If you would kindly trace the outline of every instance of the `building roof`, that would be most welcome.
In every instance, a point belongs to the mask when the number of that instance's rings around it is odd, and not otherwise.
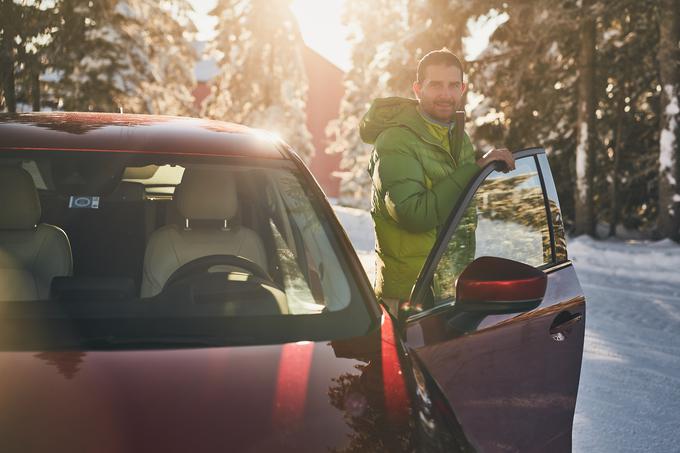
[[[280,159],[284,157],[280,140],[263,131],[232,123],[201,119],[180,117],[127,114],[70,112],[47,112],[24,114],[0,114],[0,151],[17,150],[57,150],[139,152],[177,154],[248,156]]]

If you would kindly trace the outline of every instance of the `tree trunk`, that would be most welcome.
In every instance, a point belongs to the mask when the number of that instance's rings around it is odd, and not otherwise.
[[[619,184],[620,156],[623,150],[623,135],[625,111],[624,112],[625,104],[624,100],[627,84],[623,83],[619,93],[618,100],[616,105],[618,110],[616,131],[614,147],[614,160],[612,172],[612,179],[610,199],[611,199],[611,211],[609,235],[611,237],[616,235],[616,228],[619,222],[620,215],[619,192]]]
[[[680,187],[676,181],[680,172],[678,168],[678,148],[680,144],[680,73],[680,53],[677,48],[680,40],[680,0],[661,0],[659,10],[660,15],[659,22],[660,30],[658,57],[660,70],[661,94],[659,180],[659,207],[657,225],[657,231],[660,237],[669,238],[680,241]]]
[[[6,35],[5,35],[0,43],[0,73],[2,76],[2,86],[7,110],[12,113],[16,112],[16,97],[15,84],[14,61],[12,44]]]
[[[33,107],[33,111],[37,112],[41,110],[40,75],[39,70],[36,70],[34,74],[31,75],[31,82],[32,86],[31,90]]]
[[[575,221],[575,233],[595,236],[595,222],[593,200],[593,180],[595,157],[593,146],[593,140],[595,121],[594,109],[595,99],[595,41],[596,27],[595,20],[591,12],[592,0],[583,0],[579,63],[577,134],[576,161]]]

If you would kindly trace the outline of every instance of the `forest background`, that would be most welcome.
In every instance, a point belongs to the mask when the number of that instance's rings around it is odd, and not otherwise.
[[[371,149],[358,136],[358,122],[376,96],[410,96],[416,61],[430,50],[447,47],[466,59],[468,131],[479,150],[501,145],[516,149],[539,145],[546,148],[555,177],[566,223],[573,235],[637,237],[680,241],[680,196],[678,151],[680,147],[680,0],[377,0],[371,1],[345,0],[342,20],[349,31],[351,58],[344,82],[345,92],[338,117],[326,129],[331,143],[326,152],[342,153],[340,204],[366,209],[369,203],[370,181],[366,168]],[[220,71],[201,111],[196,111],[191,93],[198,56],[193,43],[199,30],[192,20],[193,6],[188,0],[0,0],[0,111],[52,110],[128,112],[201,116],[241,123],[276,131],[308,159],[313,150],[305,116],[307,81],[302,59],[303,40],[289,0],[218,0],[211,13],[216,19],[215,35],[208,45]],[[490,21],[496,26],[485,49],[474,56],[465,53],[472,25]]]

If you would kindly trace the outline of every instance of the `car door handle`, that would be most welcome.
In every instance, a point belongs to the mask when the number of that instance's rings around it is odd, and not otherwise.
[[[561,334],[565,331],[570,329],[583,320],[583,313],[578,313],[572,314],[568,312],[562,312],[557,316],[555,320],[552,324],[549,331],[551,336],[555,339],[559,341],[555,336]]]

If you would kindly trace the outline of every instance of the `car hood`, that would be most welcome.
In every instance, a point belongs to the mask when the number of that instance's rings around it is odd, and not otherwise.
[[[165,451],[323,451],[330,448],[372,450],[379,445],[404,445],[409,403],[391,323],[383,323],[382,327],[363,337],[329,342],[303,342],[280,345],[223,347],[167,350],[0,352],[0,436],[5,447],[11,446],[13,451],[95,451],[102,452]]]

